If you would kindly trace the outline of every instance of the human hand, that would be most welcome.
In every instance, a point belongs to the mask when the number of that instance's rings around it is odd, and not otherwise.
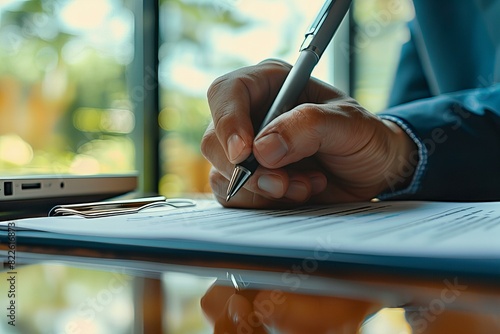
[[[268,125],[255,137],[255,129],[260,124],[291,67],[281,62],[268,60],[258,65],[240,69],[218,78],[210,87],[207,94],[213,120],[207,129],[201,144],[202,153],[213,165],[210,177],[210,183],[215,196],[224,206],[253,207],[282,207],[306,203],[326,203],[364,201],[369,200],[389,188],[388,175],[400,175],[402,164],[406,164],[416,147],[410,138],[394,123],[382,120],[359,105],[356,101],[337,89],[312,78],[299,98],[296,107],[278,117]],[[256,172],[230,202],[226,202],[226,190],[235,164],[242,162],[253,152],[260,165]],[[403,175],[407,180],[412,175]]]
[[[310,334],[335,332],[336,333],[350,334],[358,333],[360,327],[366,316],[379,310],[380,306],[372,302],[332,297],[307,295],[285,292],[277,290],[245,290],[236,292],[235,288],[214,284],[206,293],[200,303],[206,316],[213,325],[215,334],[227,334],[234,333],[259,334],[268,333],[272,329],[279,333]]]
[[[275,331],[281,333],[307,334],[326,333],[358,333],[364,319],[369,315],[378,312],[384,306],[376,302],[365,301],[317,295],[308,295],[284,292],[277,290],[245,290],[236,292],[232,287],[220,285],[216,283],[210,287],[201,300],[202,309],[206,316],[214,327],[214,334],[230,334],[235,333],[262,334]],[[444,309],[439,309],[439,312],[433,312],[427,307],[415,305],[406,310],[406,318],[414,334],[464,333],[487,334],[500,333],[500,321],[497,314],[489,314],[481,313],[476,310],[470,312]]]

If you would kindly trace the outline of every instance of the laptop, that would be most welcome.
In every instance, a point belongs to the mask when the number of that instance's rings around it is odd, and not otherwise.
[[[110,174],[88,175],[50,175],[0,176],[0,212],[4,213],[8,211],[23,211],[38,212],[48,210],[54,206],[60,204],[68,204],[84,202],[92,202],[104,200],[131,192],[136,190],[138,185],[138,178],[136,173],[128,174]]]

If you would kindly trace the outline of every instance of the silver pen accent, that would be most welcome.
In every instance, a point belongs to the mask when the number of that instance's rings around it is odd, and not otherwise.
[[[283,113],[288,111],[294,107],[297,100],[306,85],[315,66],[333,37],[349,8],[352,0],[327,0],[322,7],[319,13],[306,33],[305,38],[300,48],[300,54],[297,61],[290,71],[285,80],[273,103],[260,127],[259,132],[274,119]],[[236,165],[231,178],[227,191],[227,196],[226,201],[229,201],[244,185],[257,169],[259,165],[253,153],[244,161]]]

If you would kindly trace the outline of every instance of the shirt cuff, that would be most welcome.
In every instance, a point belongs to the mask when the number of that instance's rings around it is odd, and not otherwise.
[[[420,182],[425,170],[427,165],[428,153],[427,149],[424,144],[417,136],[408,124],[401,118],[390,115],[379,115],[380,118],[396,123],[413,141],[416,145],[418,149],[418,153],[419,159],[412,179],[410,183],[406,188],[395,191],[388,191],[381,194],[376,197],[381,200],[385,200],[404,195],[408,195],[416,193],[420,186]]]

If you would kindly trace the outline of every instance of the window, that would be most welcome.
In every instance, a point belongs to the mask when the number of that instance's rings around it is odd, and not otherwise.
[[[139,170],[142,175],[141,190],[160,192],[169,197],[211,192],[207,180],[209,165],[200,155],[199,144],[210,117],[205,90],[216,77],[240,67],[257,63],[266,58],[275,57],[294,63],[305,32],[324,0],[44,0],[2,0],[0,6],[0,173],[110,173]],[[335,40],[336,47],[327,51],[312,75],[348,91],[368,109],[375,112],[384,108],[401,43],[408,37],[404,23],[413,17],[410,3],[405,0],[356,0],[354,10]],[[99,295],[115,274],[62,267],[57,265],[19,268],[25,290],[19,298],[27,298],[21,321],[30,333],[60,332],[67,325],[78,320],[78,310],[86,300]],[[89,332],[129,333],[133,331],[133,315],[130,283],[125,283],[123,291],[114,296],[112,306],[97,314],[90,323]],[[208,326],[197,313],[197,325]],[[182,329],[170,328],[171,333],[183,333]],[[5,280],[0,283],[1,291],[5,291]],[[192,318],[185,318],[186,323],[193,323]]]
[[[323,1],[203,0],[160,0],[157,6],[148,2],[145,6],[125,0],[70,0],[32,1],[11,0],[2,2],[0,29],[1,47],[0,80],[0,169],[5,173],[38,172],[87,174],[139,170],[148,180],[142,183],[143,189],[173,196],[210,191],[207,183],[208,165],[199,153],[199,141],[210,119],[205,93],[210,82],[218,76],[242,66],[254,64],[268,57],[277,57],[293,63],[304,31]],[[384,108],[401,43],[409,37],[404,25],[413,15],[409,2],[404,0],[355,1],[351,30],[351,94],[370,110],[377,112]],[[313,74],[331,83],[349,68],[344,46],[335,58],[328,51]],[[154,101],[157,97],[147,85],[159,85],[160,102]],[[347,75],[334,84],[347,90]],[[159,141],[155,134],[157,123],[161,129]],[[160,25],[151,25],[157,14]]]
[[[1,53],[0,70],[0,168],[3,173],[69,173],[82,174],[113,173],[135,170],[133,134],[136,117],[142,117],[134,113],[127,87],[127,71],[134,57],[133,14],[122,0],[24,1],[1,1],[0,44]]]
[[[199,149],[200,140],[210,120],[210,113],[206,100],[206,91],[211,82],[218,76],[241,67],[255,64],[267,58],[273,57],[283,59],[291,63],[295,61],[306,30],[323,4],[323,0],[270,0],[221,0],[217,1],[201,0],[182,1],[178,0],[162,0],[160,4],[160,20],[159,79],[161,91],[159,122],[161,128],[160,151],[160,176],[159,191],[168,196],[181,196],[187,194],[210,192],[207,176],[210,166],[201,155]],[[325,55],[314,74],[321,78],[331,82],[331,52]]]
[[[240,67],[255,64],[266,58],[274,57],[294,62],[305,31],[324,1],[307,1],[221,0],[217,1],[199,0],[162,0],[160,4],[160,37],[159,60],[160,108],[159,121],[160,129],[160,170],[159,191],[169,197],[210,192],[207,177],[210,166],[199,153],[199,143],[210,118],[209,110],[206,102],[206,89],[216,77]],[[411,2],[407,0],[359,0],[354,2],[350,26],[348,17],[335,37],[334,42],[312,74],[350,93],[370,111],[377,112],[385,107],[401,45],[408,37],[405,23],[413,17]]]
[[[354,2],[353,21],[351,28],[351,34],[352,47],[350,51],[353,61],[351,81],[352,85],[352,96],[370,111],[375,112],[383,110],[386,106],[402,43],[409,39],[409,34],[406,25],[414,16],[412,4],[410,0],[358,0]]]

